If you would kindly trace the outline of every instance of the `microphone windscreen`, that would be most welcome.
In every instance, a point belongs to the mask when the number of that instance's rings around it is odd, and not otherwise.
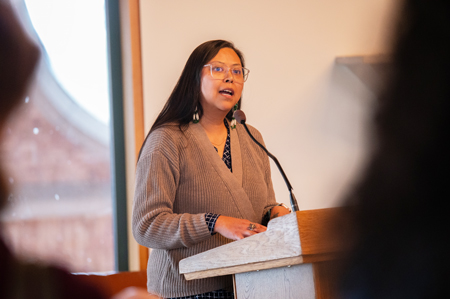
[[[242,124],[243,123],[246,121],[246,117],[244,112],[241,110],[236,110],[234,113],[234,117],[238,123]]]

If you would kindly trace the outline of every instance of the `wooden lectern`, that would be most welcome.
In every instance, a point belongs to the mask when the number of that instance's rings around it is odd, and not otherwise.
[[[266,232],[262,233],[212,249],[180,261],[180,272],[188,280],[232,274],[234,278],[234,290],[236,299],[251,298],[308,298],[333,298],[334,291],[332,273],[334,268],[330,266],[337,257],[337,253],[341,251],[342,247],[328,230],[335,224],[337,215],[343,214],[340,208],[331,208],[296,212],[270,221]]]

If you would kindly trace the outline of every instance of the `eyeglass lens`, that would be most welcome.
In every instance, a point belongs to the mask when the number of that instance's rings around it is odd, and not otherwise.
[[[211,74],[214,79],[224,79],[228,76],[230,69],[229,67],[223,64],[219,63],[212,63],[209,65],[211,69]],[[236,66],[238,67],[232,67],[231,70],[233,77],[236,82],[243,82],[246,80],[248,73],[247,69],[244,68],[240,66]]]

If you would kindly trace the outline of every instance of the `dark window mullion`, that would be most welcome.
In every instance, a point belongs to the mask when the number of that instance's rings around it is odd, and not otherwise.
[[[111,116],[111,162],[112,184],[113,214],[115,254],[115,267],[117,271],[129,271],[128,258],[128,242],[127,219],[126,180],[124,131],[122,67],[120,17],[119,0],[105,0],[107,33],[108,43],[109,81]]]

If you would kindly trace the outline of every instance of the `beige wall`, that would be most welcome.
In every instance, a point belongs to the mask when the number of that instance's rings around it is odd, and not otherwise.
[[[394,13],[396,0],[334,0],[296,1],[280,0],[276,1],[256,0],[229,1],[201,0],[174,0],[168,1],[142,0],[141,4],[141,17],[145,118],[147,130],[151,126],[174,86],[189,55],[196,46],[205,41],[213,39],[225,39],[233,41],[244,53],[247,67],[251,70],[249,80],[245,83],[243,109],[247,116],[247,122],[260,130],[270,151],[277,156],[293,186],[300,209],[314,209],[336,206],[357,173],[367,149],[367,125],[374,97],[372,92],[347,69],[334,63],[335,56],[380,54],[388,52],[389,35],[392,31],[391,17]],[[278,201],[288,203],[289,196],[281,176],[272,163],[272,176]]]

